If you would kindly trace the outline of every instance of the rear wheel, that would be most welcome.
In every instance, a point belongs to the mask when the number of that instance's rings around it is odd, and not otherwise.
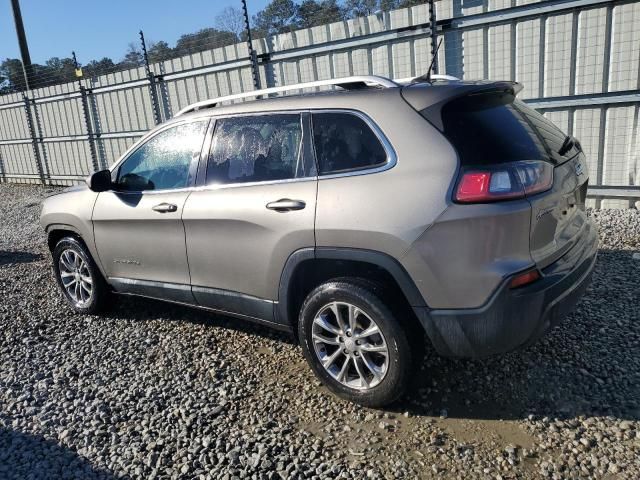
[[[304,354],[315,373],[332,392],[350,401],[372,407],[380,407],[391,403],[400,397],[406,389],[412,366],[412,354],[405,330],[397,321],[389,307],[382,299],[374,284],[356,279],[338,279],[321,285],[312,291],[305,300],[300,313],[299,334]]]
[[[53,251],[54,271],[58,284],[67,301],[76,312],[87,314],[93,314],[103,310],[110,294],[109,289],[95,263],[84,245],[74,237],[65,237],[59,241]]]

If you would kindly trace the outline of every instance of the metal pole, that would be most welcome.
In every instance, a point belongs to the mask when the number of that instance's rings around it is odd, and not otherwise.
[[[32,147],[36,164],[36,165],[41,182],[44,186],[46,183],[45,176],[39,149],[37,136],[32,115],[30,103],[33,101],[29,99],[26,93],[23,93],[23,99],[25,108],[27,125],[31,138]]]
[[[145,66],[146,75],[149,81],[150,94],[151,98],[154,115],[154,119],[156,126],[162,122],[156,87],[155,76],[151,70],[150,67],[146,45],[144,35],[142,30],[140,30],[139,33]]]
[[[261,88],[260,84],[260,80],[257,59],[257,55],[253,47],[252,40],[250,25],[247,7],[246,0],[241,0],[243,10],[245,25],[245,29],[247,33],[247,44],[252,67],[252,71],[254,86],[257,91]]]
[[[82,83],[82,73],[79,65],[77,61],[75,51],[73,51],[72,55],[76,71],[76,75],[78,79],[78,84],[81,95],[81,101],[83,114],[89,145],[91,159],[94,173],[100,169],[98,162],[97,153],[89,108],[88,99],[88,95],[91,94],[91,90],[86,88]]]
[[[31,61],[22,18],[19,2],[19,0],[11,0],[12,7],[16,31],[20,50],[23,69],[23,73],[25,82],[25,89],[30,91],[30,77]]]
[[[438,73],[437,45],[437,34],[435,0],[428,0],[429,14],[429,19],[431,42],[431,54],[433,61],[433,66],[432,71],[434,75]]]

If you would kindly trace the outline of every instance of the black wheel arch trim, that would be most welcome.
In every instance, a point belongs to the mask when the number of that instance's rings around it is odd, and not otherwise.
[[[276,310],[275,315],[278,323],[293,325],[295,319],[290,318],[288,309],[290,282],[297,268],[305,261],[314,259],[347,260],[371,264],[381,268],[391,275],[412,307],[428,307],[420,292],[406,270],[396,259],[389,255],[378,251],[345,247],[308,247],[296,251],[289,256],[282,271],[278,292],[278,302],[275,306]]]

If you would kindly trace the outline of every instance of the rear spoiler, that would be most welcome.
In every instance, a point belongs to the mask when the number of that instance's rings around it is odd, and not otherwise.
[[[515,97],[523,88],[521,83],[510,81],[477,81],[475,82],[436,82],[429,84],[422,83],[403,87],[401,91],[402,96],[406,102],[425,117],[439,130],[443,130],[441,111],[443,107],[451,101],[465,97],[495,93],[509,94]]]

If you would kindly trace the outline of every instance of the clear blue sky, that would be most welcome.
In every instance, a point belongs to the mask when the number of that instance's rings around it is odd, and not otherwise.
[[[182,34],[213,26],[217,14],[227,6],[241,7],[240,0],[109,0],[105,1],[87,0],[21,0],[20,4],[32,61],[36,63],[42,63],[52,56],[68,57],[74,49],[80,62],[109,57],[116,61],[125,55],[129,42],[138,42],[138,30],[143,29],[147,41],[166,40],[172,47]],[[0,61],[6,58],[19,58],[19,52],[11,8],[10,0],[0,0]],[[267,4],[269,0],[247,0],[249,12],[251,16]]]

